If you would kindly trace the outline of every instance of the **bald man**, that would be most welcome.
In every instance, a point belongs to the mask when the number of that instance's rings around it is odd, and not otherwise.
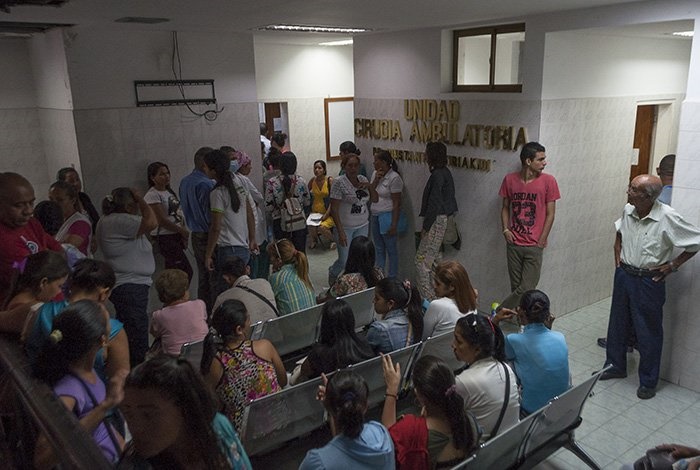
[[[9,292],[13,270],[13,263],[23,260],[29,255],[48,249],[61,252],[62,248],[58,242],[45,232],[37,220],[32,217],[34,208],[35,197],[33,188],[27,179],[16,173],[6,172],[8,173],[0,173],[0,306],[5,300]]]
[[[601,376],[601,381],[627,377],[626,353],[629,333],[628,327],[631,323],[636,335],[640,354],[639,371],[640,384],[636,395],[641,399],[649,399],[655,396],[655,391],[658,381],[663,340],[662,321],[663,306],[665,301],[665,278],[677,270],[700,249],[700,230],[686,221],[671,207],[656,200],[663,189],[661,181],[657,176],[641,175],[632,180],[627,190],[628,202],[624,208],[622,217],[615,222],[616,234],[614,249],[616,267],[606,345],[606,365],[613,365],[612,369]],[[674,248],[684,249],[682,253],[673,259]]]

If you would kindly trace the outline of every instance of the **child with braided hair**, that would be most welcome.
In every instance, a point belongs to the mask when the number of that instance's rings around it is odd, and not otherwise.
[[[374,299],[374,309],[380,319],[370,324],[367,334],[367,339],[375,351],[381,353],[387,353],[420,342],[423,334],[423,325],[422,300],[418,289],[407,280],[402,281],[394,277],[381,279],[375,286]]]

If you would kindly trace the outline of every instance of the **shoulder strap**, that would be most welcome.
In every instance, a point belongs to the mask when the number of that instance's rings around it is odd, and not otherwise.
[[[254,295],[264,302],[272,309],[276,316],[280,316],[280,315],[276,307],[265,297],[261,294],[254,290],[246,286],[238,285],[234,287],[240,288]]]
[[[506,366],[503,362],[499,361],[504,371],[506,380],[505,387],[505,397],[504,402],[497,421],[491,433],[489,438],[495,437],[500,427],[509,403],[510,387],[510,375]]]
[[[105,426],[108,433],[109,437],[113,444],[116,452],[119,453],[120,451],[121,445],[119,441],[114,434],[114,431],[111,425],[106,419],[106,417],[101,420],[101,421]],[[68,374],[76,379],[81,385],[89,397],[93,405],[93,407],[97,407],[98,405],[96,398],[86,383],[78,376],[72,372],[68,372]],[[112,411],[115,413],[118,413],[118,409],[114,408]],[[97,380],[101,380],[98,376]]]

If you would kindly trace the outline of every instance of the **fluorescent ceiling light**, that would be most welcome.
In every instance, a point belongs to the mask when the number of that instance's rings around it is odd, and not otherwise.
[[[306,32],[333,33],[338,33],[349,34],[366,32],[370,30],[363,28],[358,28],[342,27],[320,26],[297,25],[269,25],[258,28],[258,30],[277,31]]]
[[[673,32],[672,35],[676,36],[689,37],[693,37],[694,33],[694,31],[683,31],[679,32]]]
[[[353,43],[353,39],[348,39],[344,40],[334,41],[328,42],[324,42],[318,44],[321,46],[339,46],[352,45]]]

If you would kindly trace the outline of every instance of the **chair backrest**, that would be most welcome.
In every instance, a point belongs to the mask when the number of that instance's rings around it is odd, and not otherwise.
[[[360,329],[371,323],[374,318],[374,308],[373,303],[374,291],[374,287],[358,292],[350,294],[339,298],[346,302],[352,309],[355,319],[355,324],[356,328]]]
[[[179,357],[188,361],[193,367],[196,371],[200,370],[201,361],[204,349],[204,340],[188,343],[182,345]]]
[[[502,432],[479,447],[467,460],[453,468],[453,470],[474,469],[495,469],[504,470],[517,467],[524,451],[523,445],[526,440],[528,435],[541,418],[547,406],[530,415],[515,425]]]
[[[443,360],[447,364],[450,369],[454,371],[458,369],[462,368],[466,365],[455,357],[452,345],[454,338],[454,332],[447,332],[439,335],[429,338],[423,342],[424,346],[421,352],[421,356],[426,355],[433,355]]]
[[[544,410],[542,418],[533,429],[532,434],[526,443],[525,456],[530,454],[562,434],[574,429],[580,424],[583,407],[603,371],[602,370],[585,381],[551,400]]]
[[[382,359],[381,355],[351,366],[348,369],[355,371],[365,379],[369,388],[368,406],[371,408],[383,402],[386,388],[383,372]],[[399,363],[402,375],[401,388],[406,379],[406,374],[409,369],[410,364],[414,357],[420,350],[421,343],[394,351],[389,354],[394,363]]]
[[[261,338],[263,327],[264,322],[263,321],[259,321],[252,325],[251,326],[250,339],[253,340],[257,340]]]
[[[271,341],[281,356],[303,349],[310,346],[316,341],[321,313],[323,305],[315,305],[315,306],[293,313],[281,316],[267,321],[263,323],[260,338],[264,338]]]
[[[255,400],[248,405],[244,412],[244,423],[240,433],[244,448],[249,455],[255,455],[269,451],[294,438],[301,436],[322,426],[324,422],[324,409],[322,403],[316,400],[316,393],[322,382],[322,378],[317,378]]]

